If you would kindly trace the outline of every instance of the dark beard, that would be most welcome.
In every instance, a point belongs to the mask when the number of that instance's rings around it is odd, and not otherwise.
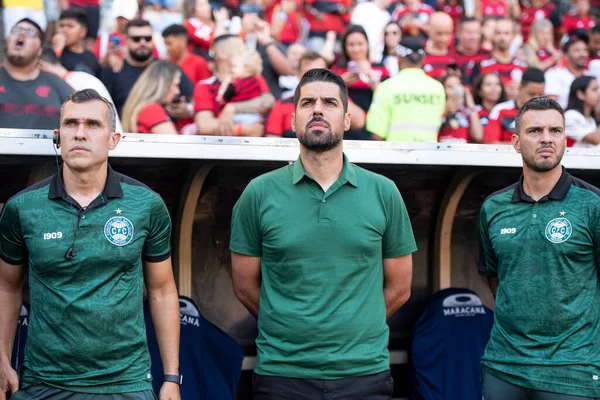
[[[152,55],[152,50],[148,50],[147,53],[137,53],[130,50],[129,51],[130,56],[136,61],[139,62],[144,62],[149,60]]]
[[[308,150],[318,153],[322,153],[330,150],[338,146],[342,142],[343,135],[338,136],[334,135],[328,123],[320,118],[314,118],[308,122],[303,133],[297,136],[300,143]],[[313,134],[308,134],[308,127],[311,123],[319,121],[327,124],[328,128],[326,129],[321,129],[313,130]]]
[[[5,47],[5,51],[4,51],[6,59],[8,60],[10,64],[15,66],[18,67],[25,67],[30,65],[36,61],[37,57],[36,53],[30,57],[26,58],[26,57],[9,54],[8,50],[9,49]]]
[[[557,167],[561,162],[564,152],[561,154],[557,153],[557,157],[555,162],[548,159],[537,162],[535,160],[535,154],[531,157],[523,155],[523,160],[526,166],[530,169],[536,172],[546,172],[551,170]]]

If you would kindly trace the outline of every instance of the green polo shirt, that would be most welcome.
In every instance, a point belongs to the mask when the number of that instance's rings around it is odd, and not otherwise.
[[[7,202],[0,215],[0,257],[9,264],[18,265],[28,263],[31,304],[30,324],[22,373],[23,387],[41,384],[75,392],[94,393],[122,393],[152,389],[150,367],[143,312],[143,291],[144,283],[142,261],[159,262],[170,258],[170,216],[160,196],[141,183],[113,171],[109,165],[107,181],[103,192],[84,209],[67,195],[59,178],[55,175],[17,194]],[[67,260],[66,253],[73,243],[75,256]]]
[[[491,195],[483,204],[480,216],[480,232],[483,258],[479,273],[499,277],[493,330],[482,361],[484,369],[494,376],[519,386],[538,390],[589,397],[600,397],[600,285],[598,279],[598,267],[600,263],[600,190],[572,176],[563,170],[560,180],[548,195],[536,202],[524,193],[522,181]]]
[[[300,159],[290,165],[263,175],[251,181],[234,207],[230,248],[234,252],[261,258],[262,281],[258,325],[256,373],[266,375],[299,378],[333,379],[378,373],[389,369],[389,354],[387,348],[389,336],[383,292],[383,259],[400,257],[417,251],[409,217],[394,181],[351,164],[344,155],[344,166],[339,178],[326,192],[305,170]]]

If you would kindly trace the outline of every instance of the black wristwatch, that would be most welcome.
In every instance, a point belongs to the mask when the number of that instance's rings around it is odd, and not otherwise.
[[[163,377],[163,382],[169,382],[178,384],[180,386],[182,385],[183,377],[183,375],[164,374]]]

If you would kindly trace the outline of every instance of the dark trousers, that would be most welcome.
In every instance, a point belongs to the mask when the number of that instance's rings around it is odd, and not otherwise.
[[[93,394],[72,392],[42,385],[38,385],[25,388],[18,391],[13,394],[10,400],[155,400],[156,398],[152,390],[126,393],[110,394]]]
[[[547,392],[529,389],[517,386],[500,379],[484,371],[483,378],[483,400],[504,400],[508,399],[513,400],[593,400],[593,398]]]
[[[389,370],[383,372],[370,375],[332,380],[288,378],[253,374],[254,400],[372,400],[388,400],[392,399],[394,381]]]

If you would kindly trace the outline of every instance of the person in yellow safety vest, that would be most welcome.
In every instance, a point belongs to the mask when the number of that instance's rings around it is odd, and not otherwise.
[[[400,71],[396,76],[381,83],[376,90],[366,120],[366,128],[371,133],[374,140],[382,140],[400,142],[437,142],[445,106],[446,97],[443,85],[438,81],[426,75],[421,67],[425,54],[423,42],[419,39],[409,37],[403,39],[396,49]]]

